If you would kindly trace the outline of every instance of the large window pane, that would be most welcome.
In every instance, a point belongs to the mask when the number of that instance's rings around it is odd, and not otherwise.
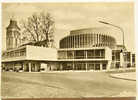
[[[84,59],[85,58],[85,54],[84,50],[77,50],[75,53],[75,58],[78,59]]]

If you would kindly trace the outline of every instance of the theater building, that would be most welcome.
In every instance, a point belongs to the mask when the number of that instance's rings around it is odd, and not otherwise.
[[[75,30],[71,31],[69,36],[67,36],[60,40],[60,47],[58,51],[58,59],[60,62],[63,70],[107,70],[114,69],[131,67],[132,65],[132,56],[131,52],[129,52],[121,45],[117,45],[116,42],[115,38],[109,35],[107,35],[107,33],[110,34],[110,28],[104,27],[99,27],[97,28],[91,28]]]
[[[43,47],[44,43],[37,45],[39,43],[30,43],[23,45],[17,45],[19,42],[18,37],[17,39],[20,30],[18,26],[16,21],[10,21],[10,25],[7,28],[7,50],[2,53],[2,67],[6,70],[12,69],[13,70],[34,71],[40,71],[61,70],[108,70],[106,71],[113,69],[126,68],[135,67],[135,54],[131,54],[133,53],[127,51],[125,47],[121,45],[117,45],[116,39],[112,36],[109,34],[111,33],[110,28],[106,27],[86,28],[87,29],[72,30],[69,35],[61,39],[59,44],[59,48],[57,49],[53,48],[49,48]],[[13,35],[18,35],[16,36],[11,36]]]

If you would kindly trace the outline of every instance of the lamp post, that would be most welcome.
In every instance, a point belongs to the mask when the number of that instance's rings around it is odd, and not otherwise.
[[[123,38],[123,49],[125,49],[124,36],[124,32],[122,28],[120,27],[107,22],[102,21],[98,21],[101,23],[112,26],[117,28],[122,32]]]
[[[107,22],[102,21],[98,21],[101,23],[112,26],[117,28],[122,32],[123,38],[123,50],[121,49],[122,54],[121,52],[120,55],[121,53],[120,57],[122,58],[120,58],[120,62],[121,66],[124,66],[124,58],[125,54],[124,51],[125,47],[124,38],[124,32],[122,28],[120,27]],[[121,55],[122,55],[123,56],[121,56]]]

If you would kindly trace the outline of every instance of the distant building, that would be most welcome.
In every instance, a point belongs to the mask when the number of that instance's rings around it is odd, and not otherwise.
[[[17,48],[20,44],[21,40],[20,42],[20,29],[17,24],[17,21],[13,20],[10,20],[10,24],[9,25],[6,29],[6,46],[7,50],[10,49]]]
[[[7,50],[2,53],[2,69],[5,70],[11,70],[18,71],[20,70],[32,72],[42,71],[57,70],[107,70],[123,68],[131,68],[131,67],[135,68],[135,55],[130,52],[128,52],[124,46],[116,44],[116,39],[108,34],[106,33],[110,33],[110,28],[105,27],[91,28],[76,30],[71,31],[69,35],[65,37],[60,40],[60,45],[59,49],[52,48],[48,48],[44,47],[45,43],[45,41],[35,42],[37,43],[30,42],[26,44],[20,45],[15,45],[19,43],[17,38],[20,30],[15,21],[10,21],[10,24],[7,29],[8,41],[6,44],[7,46]]]

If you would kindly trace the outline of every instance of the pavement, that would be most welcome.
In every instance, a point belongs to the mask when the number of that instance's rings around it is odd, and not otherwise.
[[[122,73],[110,74],[111,77],[121,79],[133,81],[136,81],[136,72],[130,72],[126,73]]]
[[[112,73],[100,72],[74,72],[54,73],[30,73],[6,72],[2,72],[2,80],[1,84],[2,98],[79,98],[98,97],[117,97],[115,96],[122,97],[135,97],[136,95],[136,81],[123,80],[121,79],[113,78],[109,76]]]

